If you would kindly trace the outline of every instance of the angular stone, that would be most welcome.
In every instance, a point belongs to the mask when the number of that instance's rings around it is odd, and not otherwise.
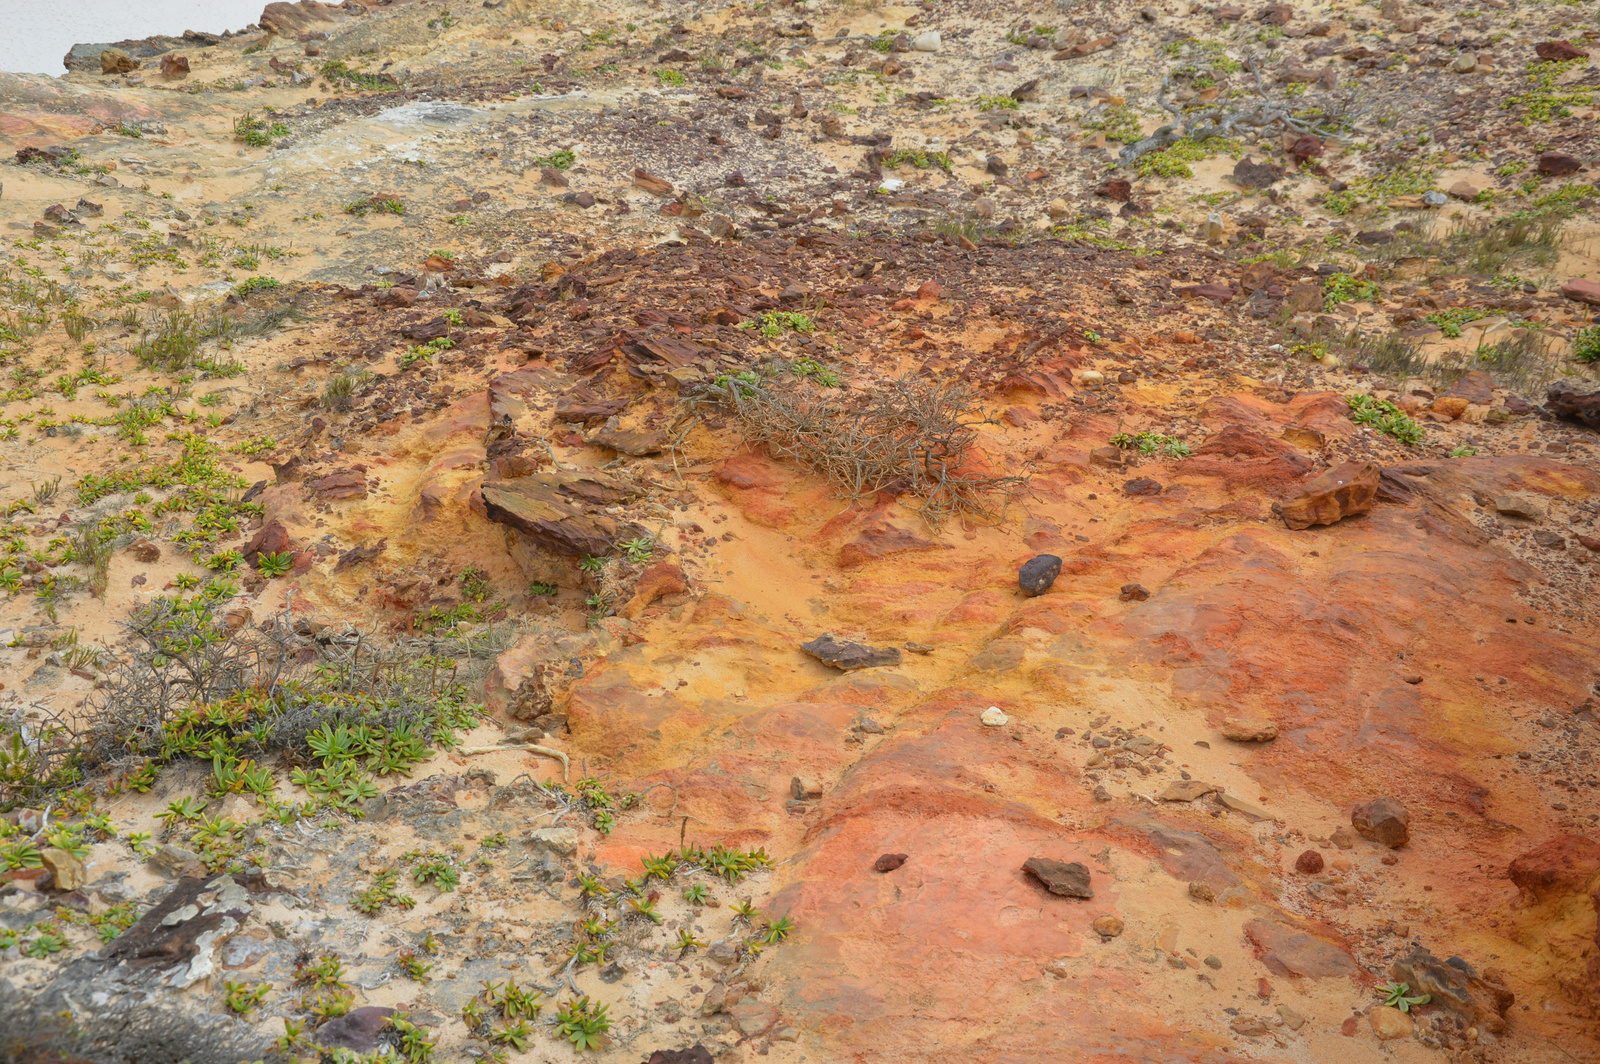
[[[651,174],[641,168],[635,170],[633,176],[634,185],[646,191],[659,196],[671,195],[674,191],[674,185],[670,182]]]
[[[1530,520],[1539,520],[1545,516],[1545,506],[1540,502],[1521,496],[1502,494],[1493,497],[1493,506],[1498,514]]]
[[[160,60],[160,71],[163,78],[170,80],[186,78],[191,71],[190,62],[186,56],[168,53],[162,56]]]
[[[83,864],[80,860],[67,851],[52,847],[46,847],[40,851],[42,865],[51,875],[50,889],[63,893],[81,889],[85,884],[86,876]]]
[[[1050,892],[1060,896],[1090,899],[1094,896],[1090,883],[1090,871],[1080,862],[1063,862],[1041,857],[1031,857],[1023,864],[1023,870],[1034,876]]]
[[[1019,569],[1019,586],[1024,593],[1031,597],[1042,595],[1050,589],[1061,571],[1062,561],[1060,557],[1049,554],[1041,554],[1025,562]]]
[[[1413,995],[1430,995],[1432,1004],[1454,1012],[1470,1023],[1475,1023],[1495,1033],[1504,1029],[1506,1012],[1514,1002],[1514,995],[1499,978],[1489,973],[1480,973],[1459,956],[1441,960],[1419,945],[1406,955],[1394,961],[1389,970],[1392,980],[1409,984]]]
[[[1221,731],[1225,738],[1239,742],[1269,742],[1275,740],[1280,733],[1276,722],[1264,719],[1230,718],[1224,720]]]
[[[346,1015],[330,1020],[315,1030],[314,1039],[318,1044],[331,1049],[340,1048],[362,1053],[372,1052],[378,1048],[380,1036],[387,1026],[389,1018],[397,1011],[393,1008],[382,1006],[363,1006],[353,1009]]]
[[[1600,428],[1600,385],[1569,378],[1557,381],[1549,386],[1546,397],[1546,409],[1557,417],[1580,422],[1595,428]]]
[[[822,798],[823,790],[821,783],[813,779],[794,776],[791,780],[791,794],[795,800],[815,800]]]
[[[747,1038],[757,1037],[771,1030],[778,1022],[780,1017],[778,1011],[772,1006],[748,994],[726,1010],[731,1017],[735,1027]]]
[[[1329,941],[1271,920],[1256,918],[1248,921],[1244,928],[1247,939],[1256,947],[1263,963],[1276,974],[1316,978],[1356,975],[1362,971],[1345,950]]]
[[[1374,1034],[1382,1041],[1413,1037],[1414,1025],[1410,1017],[1396,1008],[1389,1006],[1377,1006],[1369,1014],[1369,1021]]]
[[[1252,157],[1247,155],[1236,164],[1232,174],[1234,182],[1244,189],[1260,189],[1269,187],[1283,176],[1284,171],[1281,166],[1265,162],[1259,163],[1255,162]]]
[[[171,843],[164,845],[146,860],[147,865],[157,870],[173,874],[199,861],[198,855],[192,851]]]
[[[1199,780],[1175,780],[1158,796],[1161,801],[1185,802],[1195,800],[1205,795],[1216,791],[1216,786]]]
[[[1554,62],[1561,62],[1588,57],[1588,52],[1578,48],[1566,40],[1552,40],[1535,44],[1536,55],[1541,59]]]
[[[1596,885],[1596,878],[1600,871],[1600,841],[1581,835],[1569,834],[1559,836],[1516,857],[1509,865],[1509,878],[1521,890],[1539,901],[1592,890]]]
[[[616,521],[599,510],[635,498],[637,490],[597,473],[563,471],[550,473],[543,472],[510,480],[485,481],[480,489],[489,519],[516,528],[540,546],[557,554],[602,556],[611,550],[620,534]]]
[[[1459,200],[1469,202],[1477,198],[1480,190],[1469,182],[1464,180],[1459,180],[1452,184],[1447,191],[1449,195]]]
[[[524,840],[534,849],[545,850],[562,856],[576,854],[579,843],[579,835],[575,828],[563,826],[536,828],[527,833]]]
[[[1346,462],[1318,476],[1304,486],[1300,495],[1282,505],[1282,515],[1287,528],[1299,530],[1318,525],[1330,525],[1349,516],[1367,512],[1372,507],[1381,478],[1380,468],[1373,462]]]
[[[1538,158],[1536,168],[1538,173],[1548,176],[1565,176],[1578,172],[1582,167],[1582,162],[1576,157],[1566,153],[1553,151],[1543,152]]]
[[[1224,791],[1217,796],[1224,807],[1244,817],[1253,823],[1276,820],[1275,816],[1266,810]]]
[[[121,49],[113,48],[107,48],[100,53],[100,63],[102,75],[124,74],[138,69],[140,63]]]
[[[837,640],[830,634],[826,633],[801,645],[800,649],[823,663],[845,671],[856,669],[900,664],[902,652],[897,648],[876,648],[848,641]]]
[[[161,554],[159,546],[147,538],[141,537],[131,543],[124,549],[134,560],[143,564],[149,564],[159,561]]]
[[[649,606],[663,596],[682,593],[689,590],[687,579],[679,566],[670,560],[663,560],[645,569],[634,583],[632,598],[617,612],[623,617],[636,618]]]
[[[1380,797],[1356,806],[1351,815],[1352,826],[1364,837],[1391,848],[1398,848],[1406,844],[1409,838],[1409,813],[1398,800],[1387,797]]]

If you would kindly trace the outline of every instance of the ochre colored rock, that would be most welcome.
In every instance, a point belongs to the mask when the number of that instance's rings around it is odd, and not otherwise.
[[[1509,877],[1517,887],[1535,899],[1541,901],[1591,889],[1600,870],[1600,841],[1581,835],[1568,834],[1559,836],[1516,857],[1509,865]]]
[[[1325,939],[1271,920],[1255,918],[1245,924],[1245,934],[1268,969],[1280,975],[1294,975],[1313,978],[1356,975],[1362,971],[1345,949]]]
[[[139,61],[133,58],[123,51],[115,48],[107,48],[100,53],[101,75],[114,75],[128,73],[138,69],[140,65]]]
[[[39,851],[43,868],[49,872],[51,877],[50,889],[59,892],[68,892],[81,889],[85,885],[86,875],[83,863],[77,858],[67,851],[52,847],[47,847]]]
[[[1225,719],[1221,731],[1225,738],[1240,742],[1269,742],[1278,738],[1279,730],[1277,723],[1270,720],[1231,717]]]
[[[630,618],[638,617],[647,607],[663,596],[688,591],[687,579],[678,565],[671,561],[664,560],[654,564],[641,573],[633,588],[633,594],[629,601],[618,611],[622,616]]]
[[[1356,806],[1351,815],[1352,826],[1364,837],[1391,848],[1398,848],[1405,845],[1409,839],[1409,829],[1410,816],[1403,804],[1394,798],[1380,797]]]
[[[1283,520],[1289,528],[1298,530],[1320,525],[1333,524],[1347,517],[1369,511],[1376,496],[1380,478],[1379,466],[1370,462],[1347,462],[1322,474],[1306,484],[1299,496],[1284,503],[1282,507]]]
[[[1379,1006],[1372,1009],[1369,1015],[1369,1023],[1374,1034],[1382,1041],[1413,1037],[1414,1032],[1414,1024],[1410,1017],[1396,1008],[1388,1006]]]

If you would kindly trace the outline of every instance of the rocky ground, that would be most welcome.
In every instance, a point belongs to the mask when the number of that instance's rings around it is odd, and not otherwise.
[[[0,75],[0,219],[11,244],[0,281],[0,709],[0,1058],[21,1061],[335,1060],[972,1061],[1584,1061],[1600,1056],[1600,690],[1594,605],[1600,549],[1600,254],[1594,218],[1600,4],[1437,0],[1229,5],[1071,3],[465,4],[271,4],[245,32],[78,46],[61,80]]]

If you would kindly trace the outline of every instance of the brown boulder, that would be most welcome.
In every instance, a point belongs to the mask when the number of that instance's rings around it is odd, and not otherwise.
[[[1128,202],[1131,198],[1132,187],[1130,182],[1124,178],[1112,178],[1104,183],[1098,191],[1097,195],[1111,199],[1118,202]]]
[[[664,179],[654,176],[641,168],[636,168],[633,175],[633,182],[635,186],[653,194],[663,196],[670,195],[675,191],[672,183]]]
[[[1499,977],[1489,972],[1480,973],[1459,956],[1443,961],[1418,945],[1391,965],[1390,974],[1395,981],[1409,984],[1412,994],[1427,995],[1431,998],[1430,1004],[1454,1012],[1470,1023],[1475,1023],[1496,1034],[1505,1029],[1505,1012],[1514,1004],[1514,996]]]
[[[1267,188],[1282,177],[1284,171],[1281,166],[1265,162],[1256,163],[1250,155],[1237,162],[1232,174],[1234,182],[1243,188],[1254,189]]]
[[[616,522],[600,510],[635,497],[636,491],[601,474],[577,472],[537,473],[511,480],[485,481],[481,489],[488,519],[517,529],[539,546],[558,554],[602,556],[614,546],[619,533]]]
[[[1240,742],[1271,742],[1279,736],[1279,728],[1276,722],[1271,720],[1239,718],[1226,718],[1223,723],[1221,731],[1224,737],[1230,740]]]
[[[342,470],[305,482],[305,487],[307,491],[325,499],[337,499],[364,498],[367,493],[367,483],[363,474],[354,471]]]
[[[1364,837],[1391,848],[1398,848],[1405,845],[1409,838],[1409,813],[1398,800],[1387,797],[1380,797],[1356,806],[1351,813],[1352,826]]]
[[[1561,290],[1561,294],[1568,299],[1591,305],[1600,306],[1600,283],[1582,278],[1574,278],[1564,283]]]
[[[171,80],[186,78],[191,71],[190,63],[186,56],[169,53],[162,56],[160,62],[160,70],[162,77]]]
[[[1299,530],[1318,525],[1329,525],[1350,516],[1371,510],[1381,478],[1380,468],[1372,462],[1346,462],[1318,476],[1304,486],[1300,495],[1283,504],[1282,517],[1289,528]]]
[[[100,52],[101,75],[114,75],[128,73],[138,69],[140,65],[139,61],[135,59],[120,49],[108,48]]]
[[[1600,841],[1579,835],[1561,835],[1517,857],[1510,864],[1509,877],[1520,890],[1540,901],[1588,890],[1600,869]]]
[[[143,564],[149,564],[159,561],[161,554],[159,546],[147,538],[140,537],[128,545],[125,550],[134,560]]]
[[[311,32],[318,24],[339,23],[352,16],[350,8],[357,8],[360,14],[366,11],[357,5],[340,5],[324,3],[319,0],[301,0],[297,3],[278,1],[266,5],[258,21],[263,30],[290,40],[298,39],[301,34]]]
[[[1295,863],[1296,870],[1304,874],[1315,875],[1323,871],[1325,862],[1321,853],[1313,849],[1307,849],[1298,856]]]
[[[1557,417],[1581,422],[1595,428],[1600,428],[1600,386],[1592,381],[1581,381],[1569,378],[1557,381],[1549,386],[1546,397],[1546,409]]]
[[[260,555],[288,552],[291,548],[291,540],[284,525],[277,518],[266,522],[246,544],[242,552],[247,564],[256,565]]]
[[[1537,171],[1541,174],[1548,176],[1565,176],[1576,172],[1582,168],[1582,164],[1580,160],[1570,154],[1553,151],[1543,152],[1538,158],[1537,165]]]
[[[1536,43],[1535,48],[1536,55],[1541,59],[1554,62],[1561,62],[1588,57],[1588,52],[1578,48],[1566,40],[1554,40]]]
[[[1041,857],[1031,857],[1023,864],[1023,870],[1033,876],[1050,892],[1060,896],[1090,899],[1094,896],[1090,883],[1090,872],[1081,862],[1063,862]]]

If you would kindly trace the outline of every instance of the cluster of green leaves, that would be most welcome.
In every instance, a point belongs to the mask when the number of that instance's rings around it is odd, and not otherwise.
[[[413,866],[412,877],[416,885],[420,886],[432,882],[440,893],[453,891],[460,881],[456,859],[453,855],[431,850],[426,851],[416,850],[402,856],[402,862]]]
[[[1600,326],[1593,326],[1580,329],[1574,338],[1572,346],[1573,356],[1578,361],[1589,364],[1600,362]]]
[[[386,870],[374,874],[374,885],[358,893],[352,903],[353,907],[366,915],[374,915],[386,905],[391,905],[408,910],[414,907],[415,903],[414,899],[399,892],[398,883],[398,872]]]
[[[1339,216],[1348,215],[1362,203],[1372,201],[1386,201],[1390,198],[1405,195],[1419,195],[1433,189],[1438,173],[1436,156],[1426,156],[1417,158],[1373,175],[1351,179],[1346,190],[1328,195],[1323,204],[1329,212]]]
[[[1200,141],[1183,139],[1162,150],[1149,152],[1139,158],[1135,165],[1135,171],[1141,176],[1177,177],[1186,178],[1194,176],[1190,163],[1205,160],[1226,152],[1237,157],[1243,148],[1238,140],[1218,137],[1210,137]]]
[[[1378,298],[1379,290],[1375,283],[1357,278],[1349,274],[1340,272],[1330,276],[1324,281],[1323,290],[1325,309],[1331,310],[1343,302],[1358,300],[1373,300]]]
[[[987,112],[997,110],[1016,110],[1020,108],[1020,101],[1009,95],[979,95],[970,102],[979,112]]]
[[[1589,106],[1595,101],[1593,87],[1588,85],[1560,86],[1556,83],[1560,77],[1575,68],[1584,66],[1586,61],[1581,58],[1559,62],[1542,61],[1531,64],[1526,71],[1533,83],[1528,91],[1507,97],[1501,106],[1508,110],[1517,110],[1524,126],[1571,116],[1572,108]]]
[[[952,169],[948,153],[921,149],[898,149],[883,157],[882,165],[891,168],[897,168],[904,165],[909,165],[918,169],[926,169],[931,166],[946,171]]]
[[[1411,1007],[1429,1003],[1432,999],[1430,994],[1411,995],[1409,983],[1389,983],[1378,985],[1375,989],[1384,999],[1384,1005],[1396,1008],[1402,1012],[1409,1012]]]
[[[252,987],[247,984],[230,980],[224,980],[224,1001],[229,1010],[237,1014],[246,1014],[253,1010],[264,1001],[265,997],[272,990],[272,984],[263,982]]]
[[[269,276],[253,276],[238,285],[235,290],[241,298],[246,297],[257,291],[270,290],[279,288],[282,284],[277,280]]]
[[[411,347],[397,359],[398,370],[406,371],[419,362],[431,362],[434,355],[453,347],[454,343],[449,337],[441,337],[424,344]]]
[[[790,370],[801,378],[811,380],[822,386],[831,388],[839,386],[840,380],[835,371],[809,356],[803,356],[792,361],[789,365]]]
[[[1120,432],[1111,437],[1109,442],[1120,449],[1127,450],[1135,450],[1144,455],[1158,455],[1169,458],[1181,459],[1191,454],[1191,448],[1181,440],[1164,434],[1145,431],[1136,433]]]
[[[1449,308],[1429,314],[1423,319],[1437,326],[1445,337],[1456,338],[1462,336],[1462,327],[1466,324],[1487,316],[1487,311],[1469,307]]]
[[[561,149],[552,152],[546,155],[537,157],[532,161],[535,166],[552,168],[558,170],[568,170],[575,164],[576,158],[575,153],[569,150]]]
[[[249,111],[238,116],[233,123],[234,138],[254,147],[269,147],[274,138],[289,134],[289,127],[281,122],[269,123]]]
[[[766,311],[751,320],[739,324],[737,328],[750,330],[759,329],[763,337],[771,339],[780,337],[787,330],[803,333],[815,332],[815,323],[810,316],[802,312],[778,311]]]
[[[320,73],[330,83],[363,90],[376,91],[392,90],[398,87],[398,83],[386,74],[370,74],[354,70],[343,60],[331,60],[323,64]]]
[[[375,194],[364,199],[358,200],[346,205],[343,209],[345,213],[357,216],[362,216],[370,212],[387,213],[402,216],[406,214],[406,208],[403,202],[397,198],[384,196]]]
[[[686,84],[687,78],[681,71],[669,68],[660,68],[655,71],[655,75],[662,86],[667,87],[677,87]]]
[[[1080,125],[1084,128],[1103,132],[1107,139],[1131,144],[1142,137],[1142,122],[1137,114],[1125,106],[1102,106],[1093,109],[1080,120]]]
[[[1393,402],[1363,394],[1346,397],[1354,423],[1369,425],[1403,443],[1416,444],[1422,441],[1424,434],[1421,425],[1402,411]]]
[[[493,588],[483,570],[468,566],[458,579],[463,593],[463,600],[450,606],[434,606],[425,614],[418,618],[417,624],[423,630],[431,633],[452,628],[461,623],[482,623],[505,608],[505,603],[497,598],[490,598]]]

